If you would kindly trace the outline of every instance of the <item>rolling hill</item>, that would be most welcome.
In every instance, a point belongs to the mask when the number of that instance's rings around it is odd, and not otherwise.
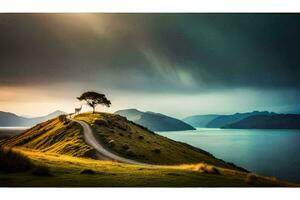
[[[95,151],[93,151],[93,148],[86,145],[83,138],[82,131],[80,125],[74,122],[68,121],[61,121],[58,117],[53,119],[46,121],[35,126],[16,136],[7,139],[1,142],[0,145],[8,147],[19,147],[33,150],[41,152],[53,153],[73,156],[82,157],[95,157]]]
[[[251,116],[234,123],[225,126],[222,128],[226,128],[247,129],[300,129],[300,115],[298,114],[276,114],[274,115],[257,115]]]
[[[26,117],[19,116],[13,113],[0,111],[0,126],[5,127],[15,127],[20,126],[29,127],[31,126],[42,122],[53,118],[63,114],[65,114],[65,112],[61,111],[58,110],[58,111],[53,112],[45,116],[37,117],[30,118]]]
[[[187,117],[183,119],[182,120],[187,123],[195,127],[206,127],[209,122],[217,118],[218,117],[222,116],[221,115],[213,114],[210,114],[206,115],[195,115]]]
[[[178,119],[164,115],[159,113],[149,112],[143,112],[136,109],[127,109],[125,110],[120,110],[115,112],[115,114],[117,114],[127,118],[129,120],[146,127],[151,130],[154,131],[171,131],[190,130],[195,130],[195,128],[188,124]]]
[[[89,113],[76,115],[76,119],[86,121],[93,128],[97,140],[102,143],[111,151],[117,154],[137,161],[154,164],[178,164],[203,162],[220,166],[232,167],[232,165],[228,164],[221,160],[215,158],[207,152],[185,144],[174,141],[162,136],[158,135],[144,127],[126,119],[126,118],[116,114],[100,113],[93,114]],[[0,144],[9,147],[18,147],[35,150],[48,153],[53,153],[81,157],[96,158],[95,150],[85,142],[81,126],[75,122],[58,117],[37,125],[18,135],[5,140]]]
[[[76,119],[85,121],[91,124],[98,140],[102,141],[104,145],[112,151],[121,156],[141,162],[155,164],[172,164],[195,163],[200,161],[220,166],[233,167],[220,160],[215,158],[209,153],[205,151],[180,142],[176,142],[165,137],[161,136],[134,122],[128,120],[120,115],[104,113],[99,113],[92,115],[88,113],[86,114],[80,114],[76,116]]]

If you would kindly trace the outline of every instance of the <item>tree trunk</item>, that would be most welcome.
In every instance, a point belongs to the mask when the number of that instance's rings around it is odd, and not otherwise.
[[[95,107],[93,107],[93,115],[95,112]]]

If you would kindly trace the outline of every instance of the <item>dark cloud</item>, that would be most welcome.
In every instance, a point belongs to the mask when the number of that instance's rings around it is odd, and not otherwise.
[[[47,85],[55,83],[74,82],[93,84],[98,87],[137,91],[170,92],[198,92],[209,89],[233,88],[282,89],[297,89],[300,85],[300,60],[299,56],[300,36],[300,14],[294,14],[83,14],[0,14],[0,31],[0,85]]]

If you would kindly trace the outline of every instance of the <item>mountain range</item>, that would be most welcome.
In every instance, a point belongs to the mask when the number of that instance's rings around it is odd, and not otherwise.
[[[220,116],[214,119],[207,124],[206,127],[211,128],[221,128],[229,124],[231,124],[239,121],[251,116],[260,115],[273,115],[276,113],[265,111],[252,111],[254,112],[240,113],[236,113],[232,115],[226,115]]]
[[[251,116],[237,122],[224,126],[223,128],[227,128],[246,129],[300,129],[300,115],[298,114],[276,114],[274,115],[257,115]]]
[[[216,128],[221,128],[229,124],[231,124],[237,122],[250,116],[257,115],[271,115],[276,113],[265,111],[252,111],[254,112],[241,113],[237,113],[230,115],[220,115],[216,114],[202,115],[196,115],[187,117],[183,119],[183,121],[192,125],[195,127],[199,127]]]
[[[248,129],[300,129],[300,114],[280,114],[272,112],[264,111],[255,111],[251,112],[241,113],[237,113],[230,115],[196,115],[187,117],[182,120],[196,127],[219,128],[225,128]]]
[[[0,111],[0,126],[5,127],[16,126],[16,127],[20,126],[29,127],[42,122],[56,117],[63,114],[67,114],[65,112],[57,110],[57,111],[51,113],[47,115],[39,117],[23,117],[10,112],[6,112]]]
[[[192,126],[178,119],[165,115],[159,113],[149,112],[143,112],[136,109],[126,109],[124,110],[120,110],[115,112],[115,114],[117,114],[127,118],[129,120],[146,127],[151,130],[154,131],[171,131],[190,130],[194,130],[196,129]]]

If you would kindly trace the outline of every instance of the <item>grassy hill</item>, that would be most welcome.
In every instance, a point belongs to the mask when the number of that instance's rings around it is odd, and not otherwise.
[[[76,123],[60,117],[47,121],[36,126],[19,135],[5,140],[0,143],[2,147],[10,148],[21,155],[11,159],[20,162],[20,158],[32,162],[34,166],[43,166],[25,171],[11,173],[7,173],[0,170],[0,186],[149,186],[155,187],[162,186],[281,186],[299,186],[290,183],[245,172],[225,162],[215,158],[210,154],[204,151],[185,144],[176,142],[156,134],[118,115],[103,113],[85,113],[75,117],[91,124],[99,141],[104,143],[108,149],[122,156],[141,161],[159,165],[142,166],[99,160],[95,160],[95,150],[84,142],[81,127]],[[2,161],[0,165],[7,163]]]
[[[58,117],[42,123],[35,126],[21,134],[10,138],[1,142],[0,144],[7,147],[20,147],[35,150],[42,152],[62,154],[67,155],[81,157],[94,157],[95,153],[94,149],[86,144],[84,143],[81,127],[80,125],[74,122],[61,120]]]
[[[233,166],[213,157],[211,154],[203,150],[190,146],[186,144],[180,143],[159,135],[151,131],[146,128],[127,120],[126,118],[118,115],[105,113],[97,113],[95,114],[87,113],[76,115],[76,119],[85,121],[91,125],[98,139],[109,149],[119,155],[138,161],[153,164],[169,165],[176,164],[196,163],[203,162],[219,166],[233,168]]]

